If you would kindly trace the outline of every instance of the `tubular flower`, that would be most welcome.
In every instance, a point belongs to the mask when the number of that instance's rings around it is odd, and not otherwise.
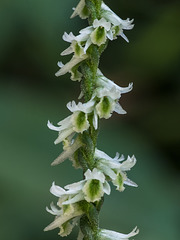
[[[56,216],[54,221],[47,226],[44,230],[45,231],[47,231],[52,230],[56,228],[60,228],[60,230],[59,235],[63,237],[64,236],[66,236],[70,234],[73,228],[79,220],[79,219],[84,213],[79,203],[69,205],[64,207],[60,202],[57,203],[58,207],[58,209],[52,202],[51,205],[51,209],[47,208],[45,209],[51,214]]]
[[[56,196],[59,197],[59,203],[64,206],[65,205],[73,204],[83,200],[85,200],[88,202],[92,202],[99,201],[104,194],[105,193],[109,195],[110,193],[110,187],[105,178],[104,174],[97,169],[95,167],[92,171],[88,169],[84,174],[85,178],[84,180],[63,187],[68,190],[65,190],[59,186],[55,186],[54,182],[50,190],[51,193]]]
[[[121,106],[118,102],[120,98],[122,93],[126,93],[132,90],[132,83],[130,83],[128,87],[120,87],[110,80],[103,75],[100,70],[98,70],[97,75],[97,84],[96,82],[97,87],[94,94],[96,96],[100,99],[98,104],[96,106],[96,112],[100,118],[104,118],[109,119],[107,118],[111,117],[113,111],[117,112],[119,114],[126,114],[126,112]]]
[[[94,202],[99,201],[104,194],[105,193],[109,195],[110,193],[110,187],[105,178],[103,173],[94,168],[93,171],[87,170],[84,175],[85,179],[81,181],[65,186],[64,189],[58,186],[53,182],[52,187],[51,185],[50,192],[55,196],[59,197],[57,204],[58,208],[51,204],[51,209],[47,208],[45,209],[51,214],[56,216],[55,220],[43,230],[47,231],[52,230],[58,227],[60,228],[60,236],[67,236],[71,231],[75,224],[78,220],[80,216],[84,214],[81,205],[81,201]]]
[[[113,35],[113,39],[115,39],[118,37],[116,36],[121,36],[123,38],[128,42],[129,42],[128,38],[124,35],[123,30],[131,30],[134,26],[135,25],[131,23],[135,20],[129,20],[129,18],[125,20],[123,20],[118,16],[103,2],[101,6],[102,8],[102,16],[109,22],[113,25],[112,29]]]
[[[102,11],[101,16],[107,21],[112,24],[111,31],[112,37],[109,39],[112,40],[117,38],[117,36],[121,36],[123,38],[128,42],[129,42],[128,38],[124,35],[123,30],[130,30],[134,27],[133,20],[129,20],[129,18],[125,19],[127,20],[123,20],[118,16],[103,2],[102,1],[101,10]],[[87,9],[85,5],[85,0],[81,0],[75,9],[71,17],[74,17],[78,15],[83,19],[87,18],[89,14]]]
[[[93,99],[92,99],[88,102],[83,104],[80,102],[76,105],[77,104],[73,101],[68,103],[67,106],[67,108],[74,113],[63,120],[59,122],[58,123],[59,126],[57,127],[52,124],[48,121],[48,123],[47,125],[49,129],[60,132],[58,137],[55,141],[54,143],[57,144],[63,141],[69,136],[74,133],[81,133],[88,129],[89,128],[88,113],[90,113],[93,111],[93,107],[95,103]]]
[[[119,153],[116,154],[115,158],[112,158],[102,151],[101,151],[97,149],[95,151],[96,167],[106,175],[112,182],[117,188],[116,189],[120,191],[122,191],[125,189],[124,184],[127,185],[135,187],[137,187],[137,184],[127,178],[126,171],[128,171],[136,164],[136,160],[134,156],[130,157],[128,155],[128,158],[124,161],[123,162],[124,158],[123,154],[119,159]]]

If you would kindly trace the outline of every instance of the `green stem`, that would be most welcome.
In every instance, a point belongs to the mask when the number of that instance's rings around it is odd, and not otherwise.
[[[107,43],[99,47],[96,45],[92,44],[89,48],[87,52],[89,58],[81,64],[81,70],[83,77],[81,84],[81,89],[83,93],[85,102],[89,101],[91,99],[96,86],[96,79],[100,56],[106,47]],[[97,139],[99,128],[95,131],[93,124],[93,113],[89,117],[89,121],[90,125],[89,129],[81,134],[81,140],[84,144],[80,149],[78,154],[79,160],[84,172],[88,169],[94,170],[93,169],[95,166],[94,154],[97,143]],[[84,240],[93,240],[97,239],[97,235],[99,230],[99,212],[102,205],[103,200],[98,202],[92,203],[86,203],[85,212],[87,213],[81,218],[80,223],[81,230],[84,235]],[[93,21],[101,18],[101,8],[102,0],[85,0],[86,5],[90,14],[88,20],[90,25],[92,25]]]

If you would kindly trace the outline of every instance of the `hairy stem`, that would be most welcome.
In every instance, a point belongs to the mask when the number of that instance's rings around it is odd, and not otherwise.
[[[92,44],[87,51],[89,58],[81,64],[81,71],[83,75],[83,79],[81,85],[81,89],[83,93],[85,102],[89,101],[92,97],[94,90],[96,86],[96,79],[97,71],[99,63],[100,56],[103,51],[106,47],[106,45],[99,47],[96,45]],[[95,131],[93,124],[93,114],[89,116],[89,120],[90,126],[88,130],[82,133],[81,138],[84,145],[81,148],[79,152],[80,162],[81,166],[83,167],[83,171],[86,171],[88,168],[92,170],[95,165],[94,154],[97,143],[97,139],[99,128]],[[93,240],[97,239],[97,235],[99,230],[99,211],[102,205],[102,201],[98,202],[92,203],[87,203],[86,209],[86,213],[81,219],[80,224],[81,230],[84,235],[84,240]],[[93,21],[101,18],[101,8],[102,0],[85,0],[86,5],[90,14],[88,20],[90,25],[92,25]]]

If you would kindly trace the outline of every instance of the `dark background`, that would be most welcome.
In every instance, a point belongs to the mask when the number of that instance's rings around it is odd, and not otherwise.
[[[112,195],[106,197],[100,218],[101,222],[101,227],[128,233],[137,225],[141,233],[134,239],[155,240],[179,240],[179,229],[178,223],[180,215],[179,202],[179,147],[180,137],[179,130],[180,114],[179,110],[180,90],[180,75],[179,71],[180,49],[180,23],[179,18],[180,6],[179,1],[142,0],[136,1],[125,0],[117,1],[108,1],[104,2],[125,20],[127,17],[135,19],[135,26],[133,30],[124,32],[130,41],[129,45],[121,38],[110,43],[108,48],[102,56],[100,67],[104,74],[121,86],[127,86],[129,82],[134,82],[134,88],[132,92],[123,95],[120,102],[128,114],[122,116],[114,113],[111,119],[102,121],[98,147],[113,157],[116,151],[122,153],[126,156],[134,154],[138,160],[136,165],[127,175],[140,186],[136,189],[127,187],[123,193],[116,192],[112,186]],[[80,91],[78,82],[71,82],[68,74],[57,79],[54,74],[58,69],[56,63],[60,60],[67,62],[70,57],[61,57],[60,53],[69,45],[62,40],[63,33],[73,31],[74,35],[87,24],[86,20],[81,21],[78,17],[70,21],[71,9],[79,2],[71,0],[64,1],[60,0],[0,0],[0,131],[0,187],[1,191],[0,204],[0,238],[6,240],[38,240],[59,239],[58,230],[44,233],[42,229],[52,221],[54,217],[45,212],[45,207],[49,205],[51,201],[58,201],[48,192],[53,180],[61,186],[81,180],[81,170],[75,171],[68,160],[55,168],[49,165],[61,151],[63,147],[52,145],[57,135],[46,127],[47,119],[55,123],[69,115],[65,105],[70,100],[77,100]],[[67,239],[76,239],[76,235],[71,234]]]

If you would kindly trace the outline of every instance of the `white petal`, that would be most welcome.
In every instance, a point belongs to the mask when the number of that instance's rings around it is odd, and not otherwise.
[[[127,93],[131,91],[133,87],[133,83],[129,83],[128,87],[121,87],[117,85],[116,85],[118,89],[121,93]]]
[[[129,155],[127,159],[127,160],[122,163],[121,164],[121,170],[123,171],[127,171],[131,169],[136,163],[136,159],[134,155],[130,158]]]
[[[89,38],[86,42],[84,49],[85,54],[87,50],[92,43],[91,38]]]
[[[61,54],[61,56],[68,55],[72,53],[73,53],[73,48],[74,47],[70,46],[68,48],[64,50]]]
[[[99,161],[101,165],[105,166],[109,166],[107,167],[114,170],[113,171],[116,169],[120,169],[121,164],[117,161],[115,161],[112,159],[113,160],[100,159]],[[111,177],[112,179],[115,177]],[[107,175],[109,176],[108,173]]]
[[[103,185],[103,189],[104,193],[107,193],[105,194],[110,195],[111,189],[109,184],[106,180]]]
[[[87,101],[89,102],[84,103],[78,102],[80,103],[76,104],[75,101],[70,102],[67,104],[67,108],[72,112],[79,111],[86,113],[88,113],[92,112],[95,102],[95,101],[91,99],[92,100]]]
[[[107,154],[100,150],[99,151],[96,147],[95,152],[95,157],[104,159],[108,160],[112,160],[112,158],[107,155]]]
[[[129,186],[138,187],[138,185],[134,182],[131,180],[127,178],[124,182],[124,184],[128,185]]]
[[[64,188],[69,190],[80,191],[82,188],[85,182],[85,180],[81,180],[81,181],[71,184],[66,185]]]
[[[78,95],[78,99],[81,99],[84,95],[82,91],[81,90],[79,97]]]
[[[106,21],[104,18],[99,19],[101,20],[96,19],[94,20],[93,25],[94,28],[98,28],[100,26],[105,28],[107,32],[108,30],[109,32],[111,25],[111,23]]]
[[[52,230],[58,227],[61,227],[62,224],[75,217],[79,216],[83,214],[83,211],[82,210],[78,210],[73,213],[69,215],[62,215],[58,217],[50,224],[43,230],[46,231]]]
[[[70,135],[74,132],[73,127],[68,129],[63,130],[60,132],[58,137],[54,142],[54,144],[57,144],[61,142]]]
[[[53,161],[51,165],[53,166],[57,165],[61,163],[68,158],[69,158],[74,154],[77,149],[78,149],[83,145],[81,141],[80,142],[78,138],[72,145],[71,145],[63,152]]]
[[[60,131],[60,127],[57,127],[55,126],[51,123],[50,123],[49,119],[47,125],[49,129],[56,131]]]
[[[57,185],[56,186],[54,181],[50,189],[50,192],[54,195],[58,197],[60,197],[65,194],[66,194],[66,191],[64,189]]]
[[[137,226],[134,230],[133,228],[133,231],[128,234],[124,234],[113,231],[103,229],[102,231],[101,229],[100,235],[102,236],[102,240],[104,239],[105,240],[105,239],[112,240],[122,240],[120,239],[128,240],[129,238],[134,236],[138,234],[139,233],[139,229],[138,231]]]
[[[58,214],[58,216],[62,214],[62,210],[57,209],[55,205],[52,203],[50,205],[51,209],[50,210],[47,206],[46,209],[46,211],[52,214],[53,215],[57,216]]]
[[[88,35],[95,29],[91,26],[88,26],[90,27],[87,27],[79,31],[80,34]]]
[[[57,124],[61,126],[61,130],[66,129],[64,128],[70,127],[71,123],[71,121],[72,115],[69,116],[62,120],[57,123]]]
[[[71,60],[67,63],[54,75],[59,76],[66,74],[68,72],[76,65],[87,58],[88,57],[85,53],[82,57],[77,57],[73,56]]]
[[[113,38],[113,32],[111,30],[107,32],[107,36],[109,40],[110,39],[112,42]]]
[[[127,112],[123,109],[119,103],[116,103],[114,111],[118,113],[119,114],[126,114]]]
[[[64,34],[62,38],[63,38],[63,40],[70,43],[74,40],[75,40],[75,37],[71,31],[68,35],[65,31]]]
[[[103,173],[111,178],[111,179],[115,180],[116,179],[116,175],[113,170],[109,167],[108,168],[108,164],[102,164],[101,162],[98,166],[99,169],[100,167],[100,169]]]
[[[63,205],[73,204],[74,203],[84,200],[84,196],[82,192],[80,192],[80,193],[76,195],[72,198],[64,202],[63,201]]]
[[[122,32],[120,35],[125,41],[129,43],[129,41],[125,34]]]
[[[98,127],[98,116],[96,112],[96,110],[94,110],[93,121],[93,125],[95,129],[96,131]]]
[[[135,26],[132,24],[133,20],[134,19],[130,20],[129,19],[129,18],[125,20],[123,20],[112,11],[106,4],[102,3],[101,7],[103,7],[101,8],[106,11],[103,11],[103,14],[102,14],[105,19],[109,21],[114,25],[116,26],[121,25],[122,25],[122,28],[125,29],[129,30],[133,28]]]
[[[132,90],[133,87],[133,83],[131,83],[127,86],[129,87],[121,87],[116,84],[112,81],[104,76],[100,70],[98,69],[97,73],[98,75],[97,83],[99,87],[103,87],[110,91],[112,91],[110,90],[114,87],[118,90],[120,94],[125,93],[126,93]]]
[[[57,65],[61,68],[65,65],[60,61],[58,61]]]
[[[92,172],[90,169],[87,170],[84,175],[86,180],[96,179],[103,183],[104,183],[105,179],[105,177],[103,173],[96,168],[94,168]]]
[[[118,161],[119,159],[119,154],[120,153],[116,152],[116,155],[113,159],[114,161]],[[122,157],[122,156],[121,155],[121,157]]]
[[[113,99],[114,100],[119,99],[121,95],[120,91],[114,86],[113,85],[111,89],[103,88],[98,88],[97,91],[97,97],[99,98],[103,98],[101,97],[107,96]]]

